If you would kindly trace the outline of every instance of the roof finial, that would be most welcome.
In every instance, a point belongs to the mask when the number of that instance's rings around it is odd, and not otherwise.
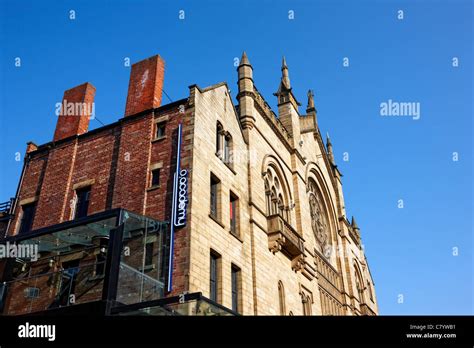
[[[314,94],[312,90],[308,90],[308,94],[307,92],[308,98],[307,111],[308,113],[315,110],[314,99]]]
[[[326,145],[328,154],[330,161],[333,165],[335,165],[335,161],[332,146],[332,144],[329,137],[329,133],[327,133]]]

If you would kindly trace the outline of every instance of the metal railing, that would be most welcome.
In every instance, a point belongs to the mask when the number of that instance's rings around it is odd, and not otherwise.
[[[14,198],[12,198],[8,201],[0,203],[0,214],[10,214],[12,206],[13,200],[14,202]]]

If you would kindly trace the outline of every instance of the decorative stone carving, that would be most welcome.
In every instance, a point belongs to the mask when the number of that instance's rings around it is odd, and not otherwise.
[[[301,254],[297,256],[292,260],[292,268],[295,272],[302,271],[304,270],[305,266],[305,261],[304,254]]]
[[[282,247],[283,244],[284,246],[285,240],[284,236],[280,233],[277,233],[270,236],[269,237],[269,250],[274,254],[277,252],[281,251]]]

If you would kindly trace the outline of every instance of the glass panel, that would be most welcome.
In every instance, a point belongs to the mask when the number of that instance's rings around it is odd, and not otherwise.
[[[122,304],[131,304],[158,299],[164,297],[165,278],[168,252],[166,236],[167,224],[145,217],[128,212],[124,212],[123,217],[123,248],[120,261],[117,294],[116,300]]]
[[[98,300],[102,299],[103,281],[104,275],[97,271],[105,268],[110,231],[116,226],[116,216],[99,221],[93,222],[24,240],[14,244],[17,250],[17,257],[11,260],[10,275],[5,284],[3,300],[4,306],[3,314],[23,314]]]

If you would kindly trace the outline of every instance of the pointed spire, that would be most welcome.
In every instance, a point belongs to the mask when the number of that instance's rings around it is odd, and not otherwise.
[[[282,69],[281,67],[282,73],[281,83],[287,90],[291,89],[291,86],[289,77],[288,66],[287,66],[285,57],[283,55],[282,62]]]
[[[351,225],[354,230],[359,230],[359,228],[353,215],[352,218]]]
[[[312,111],[315,111],[314,98],[314,94],[312,90],[308,90],[307,96],[308,94],[308,100],[307,109],[306,109],[308,113]]]
[[[335,164],[334,155],[333,153],[332,144],[329,137],[329,133],[327,133],[326,145],[328,154],[330,161],[334,166]]]
[[[251,65],[248,59],[247,55],[245,51],[243,51],[242,56],[240,61],[240,65]]]

